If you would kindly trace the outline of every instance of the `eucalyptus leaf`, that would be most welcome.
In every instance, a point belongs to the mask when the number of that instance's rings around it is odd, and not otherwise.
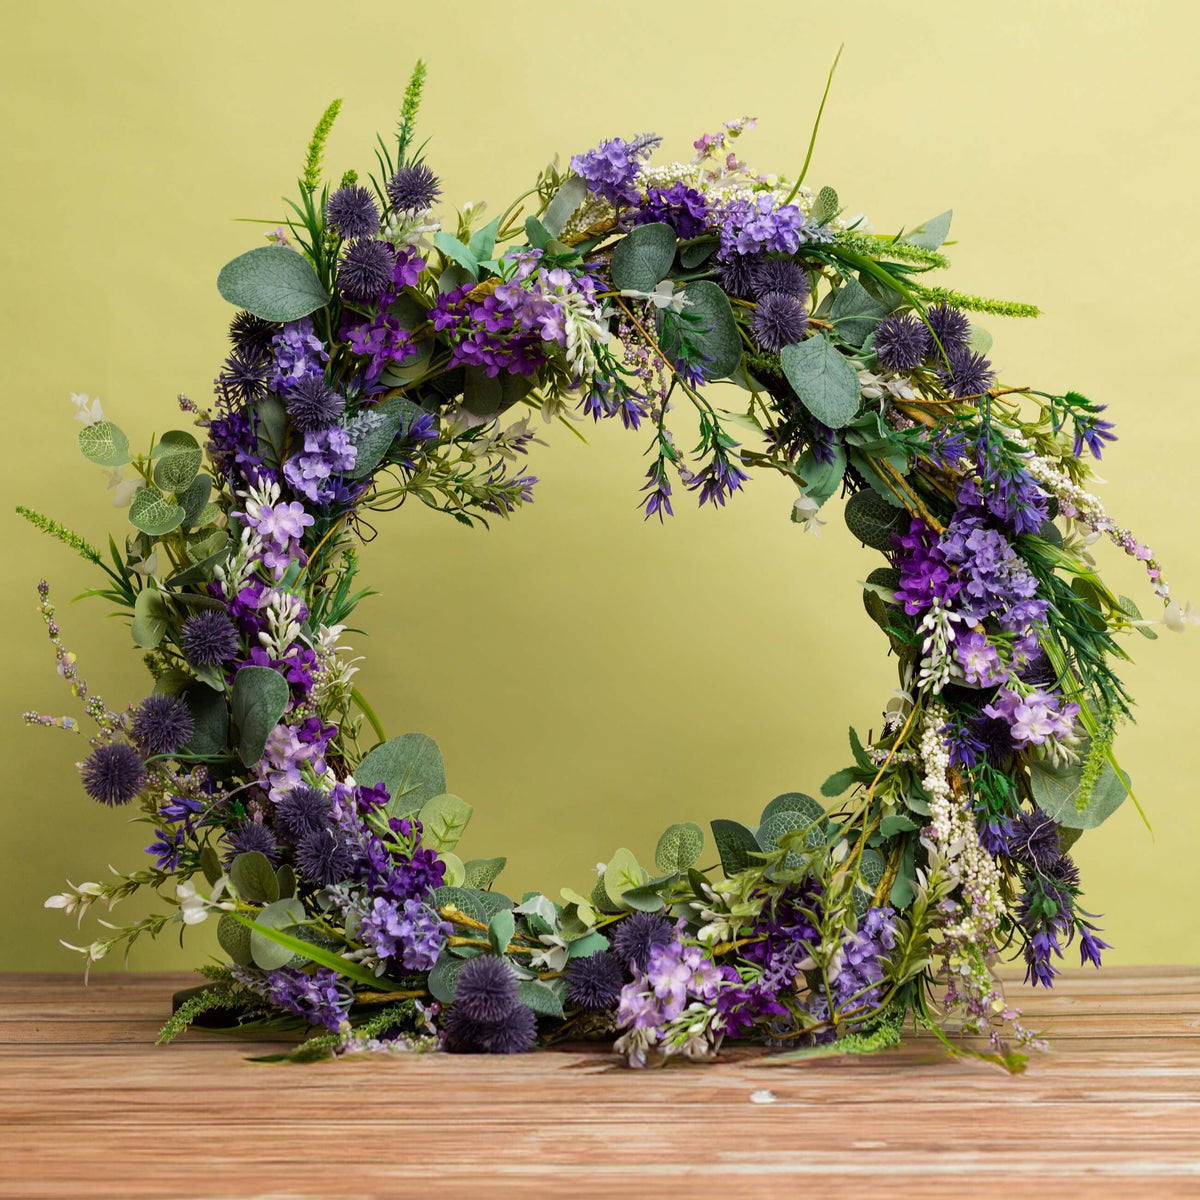
[[[513,901],[502,893],[480,890],[475,888],[442,886],[435,890],[430,897],[430,902],[435,908],[440,909],[451,906],[484,925],[488,925],[496,912],[513,907]]]
[[[290,690],[284,677],[272,668],[255,666],[244,666],[235,675],[232,690],[232,713],[237,732],[237,747],[239,756],[245,766],[253,766],[261,759],[267,738],[282,716],[290,698]]]
[[[453,1004],[458,978],[468,960],[444,953],[439,958],[428,976],[427,983],[430,993],[443,1004]]]
[[[683,822],[670,825],[660,837],[655,850],[655,862],[657,869],[665,874],[685,871],[699,860],[704,846],[704,834],[700,826],[693,822]]]
[[[402,816],[419,811],[430,799],[446,791],[445,771],[440,749],[433,739],[422,733],[408,733],[377,746],[364,757],[355,770],[355,779],[361,785],[371,786],[382,783],[387,787],[390,799],[387,809],[390,816]]]
[[[687,284],[682,290],[687,300],[682,315],[660,309],[656,313],[656,324],[662,349],[673,362],[681,357],[684,335],[705,358],[697,365],[705,380],[714,380],[732,376],[742,363],[742,344],[738,326],[727,296],[719,286],[711,281],[703,280]]]
[[[641,885],[646,877],[632,852],[625,848],[620,848],[614,852],[603,874],[604,888],[610,898],[620,905],[623,892]]]
[[[356,450],[355,464],[349,473],[349,479],[363,479],[375,470],[402,429],[411,428],[412,424],[423,414],[423,410],[405,396],[395,396],[387,399],[369,411],[377,415],[380,423],[353,438]]]
[[[820,821],[826,816],[824,808],[814,797],[804,793],[785,793],[777,796],[766,805],[761,815],[760,822],[764,822],[776,814],[786,812],[794,812],[805,818],[805,825]]]
[[[443,793],[433,797],[421,807],[419,817],[424,833],[424,842],[439,852],[452,850],[460,839],[473,813],[472,806],[455,795]]]
[[[1053,767],[1043,761],[1029,764],[1029,779],[1033,797],[1039,808],[1060,825],[1068,829],[1087,830],[1098,826],[1120,807],[1128,794],[1129,777],[1123,772],[1119,775],[1110,762],[1103,763],[1086,805],[1081,811],[1078,806],[1082,778],[1082,766],[1090,752],[1091,742],[1085,737],[1079,747],[1081,762],[1065,767]]]
[[[488,938],[494,954],[503,956],[506,952],[515,932],[515,918],[511,909],[501,909],[493,914],[488,924]]]
[[[537,1014],[561,1020],[564,1016],[562,1003],[556,992],[548,985],[538,980],[522,980],[518,986],[518,1000]]]
[[[467,861],[464,867],[465,873],[464,882],[467,887],[484,890],[489,889],[496,879],[500,875],[507,863],[507,857],[500,856],[486,859],[475,859]]]
[[[597,930],[573,941],[569,948],[569,959],[588,957],[605,951],[610,947],[609,939]]]
[[[761,864],[761,860],[755,857],[761,848],[753,832],[738,822],[722,819],[714,819],[710,825],[724,873],[727,878],[753,865]]]
[[[904,236],[904,240],[917,247],[935,252],[945,241],[951,225],[953,210],[948,210],[926,221]]]
[[[261,851],[248,851],[236,854],[229,869],[229,877],[238,894],[242,899],[255,904],[268,904],[280,899],[279,879],[266,856]]]
[[[886,307],[867,291],[859,281],[850,278],[838,292],[832,308],[832,320],[837,336],[856,347],[860,347],[887,311]]]
[[[225,300],[265,320],[278,323],[295,321],[326,305],[330,300],[308,260],[287,247],[273,245],[255,248],[235,258],[222,268],[217,279],[217,289]]]
[[[131,458],[127,436],[117,427],[109,421],[99,421],[83,427],[78,434],[78,444],[83,454],[88,460],[101,466],[112,467],[120,466],[129,462]]]
[[[466,883],[466,874],[465,867],[461,859],[451,851],[444,851],[439,855],[445,866],[443,881],[446,886],[459,887]]]
[[[858,377],[846,359],[825,336],[817,335],[802,342],[783,347],[781,354],[781,366],[788,381],[799,400],[812,415],[832,429],[842,428],[854,418],[860,405],[861,397]]]
[[[836,493],[841,485],[847,465],[847,455],[844,447],[840,443],[832,448],[832,461],[818,460],[811,448],[806,450],[797,464],[797,470],[803,481],[801,488],[802,494],[822,505]]]
[[[203,451],[195,438],[185,431],[173,430],[163,434],[155,447],[157,460],[153,472],[154,483],[165,492],[175,493],[180,500],[180,493],[185,493],[196,478],[203,459]]]
[[[172,531],[182,523],[185,513],[184,508],[167,500],[157,487],[145,486],[138,489],[134,495],[128,514],[130,523],[143,532],[154,537],[162,536]]]
[[[455,237],[444,230],[439,230],[434,236],[434,246],[448,258],[469,272],[475,279],[479,279],[480,269],[480,264],[478,259],[471,250]]]
[[[571,176],[564,183],[549,203],[545,212],[541,218],[541,223],[553,239],[559,237],[568,221],[582,203],[587,193],[586,182],[578,176]]]
[[[233,962],[240,966],[250,966],[254,960],[251,951],[251,932],[231,913],[226,912],[221,914],[217,924],[217,938],[219,944]]]
[[[161,592],[155,587],[145,587],[135,598],[131,628],[131,635],[135,644],[146,649],[152,649],[160,644],[168,627],[170,612]]]
[[[669,272],[676,253],[677,237],[672,227],[664,223],[658,222],[635,226],[613,249],[610,273],[613,286],[617,291],[632,290],[650,293]]]

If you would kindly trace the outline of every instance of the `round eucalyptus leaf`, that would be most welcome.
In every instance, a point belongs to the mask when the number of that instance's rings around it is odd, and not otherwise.
[[[235,258],[222,268],[217,279],[217,289],[225,300],[265,320],[280,323],[296,321],[328,303],[330,299],[307,259],[289,248],[273,245],[257,247]]]

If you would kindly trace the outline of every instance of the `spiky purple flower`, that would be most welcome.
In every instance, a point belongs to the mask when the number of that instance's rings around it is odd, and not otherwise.
[[[727,260],[717,263],[716,270],[718,281],[726,294],[739,298],[746,298],[758,293],[756,281],[758,273],[768,260],[764,255],[734,255]]]
[[[454,996],[454,1004],[471,1022],[494,1023],[503,1020],[518,1002],[518,979],[505,959],[490,954],[477,956],[467,961],[458,978]]]
[[[982,395],[991,387],[996,377],[990,362],[983,354],[974,352],[964,346],[947,351],[948,365],[944,361],[938,369],[938,378],[953,398],[960,398]]]
[[[328,830],[333,824],[333,811],[329,797],[324,793],[305,784],[290,790],[279,799],[275,809],[276,824],[285,837],[295,842],[310,834]]]
[[[226,359],[222,370],[215,383],[219,393],[230,402],[242,405],[251,404],[265,396],[272,369],[270,359],[260,350],[254,347],[237,345]]]
[[[323,377],[315,376],[303,379],[287,397],[286,408],[293,425],[304,434],[332,425],[344,411],[346,402],[344,397],[327,385]]]
[[[890,371],[910,371],[919,366],[924,355],[926,338],[928,331],[923,324],[909,314],[890,314],[879,321],[874,333],[874,349],[880,364]]]
[[[239,311],[231,320],[229,328],[229,337],[237,348],[250,354],[265,355],[269,352],[272,338],[278,330],[278,326],[247,311]]]
[[[615,953],[602,951],[591,955],[570,960],[566,966],[567,997],[570,1003],[586,1011],[600,1013],[615,1009],[625,982],[625,973],[620,959]]]
[[[184,621],[180,636],[181,647],[188,663],[200,668],[208,668],[217,666],[236,657],[239,650],[239,639],[234,624],[224,612],[216,609],[206,609]]]
[[[81,775],[85,791],[96,801],[112,806],[126,805],[137,796],[145,785],[146,775],[144,762],[135,749],[127,743],[116,742],[98,747],[81,766]]]
[[[420,212],[432,208],[441,194],[441,188],[437,177],[428,166],[421,162],[401,167],[387,184],[387,192],[392,208],[398,212]]]
[[[949,305],[943,301],[925,311],[929,327],[924,327],[924,339],[925,357],[941,359],[943,349],[948,356],[954,350],[965,349],[970,335],[970,322],[962,311]],[[930,332],[930,326],[937,339],[936,343]]]
[[[133,735],[144,753],[149,757],[173,754],[184,746],[194,734],[194,722],[187,704],[178,697],[157,693],[145,698],[138,707],[133,718]]]
[[[347,185],[336,190],[327,200],[325,213],[328,224],[344,239],[353,239],[372,236],[379,231],[380,215],[374,198],[368,189],[357,185]]]
[[[762,348],[775,353],[800,340],[807,325],[807,311],[802,302],[793,295],[782,292],[768,292],[759,299],[751,324],[752,332]]]
[[[753,267],[753,287],[756,294],[760,296],[775,292],[785,293],[801,300],[808,296],[810,289],[809,274],[791,258],[769,257]]]
[[[364,304],[372,303],[390,286],[396,257],[389,244],[382,241],[365,239],[354,242],[343,255],[337,271],[337,284],[343,295],[353,303]]]
[[[499,1021],[492,1023],[474,1022],[456,1004],[451,1009],[445,1022],[445,1049],[452,1053],[516,1054],[532,1050],[536,1035],[536,1016],[530,1008],[518,1003]]]
[[[296,864],[306,879],[319,886],[326,887],[343,881],[349,876],[354,866],[355,857],[353,849],[347,840],[338,833],[330,829],[322,829],[305,835],[299,841],[296,848]]]
[[[278,845],[274,836],[268,827],[257,821],[249,821],[229,837],[230,850],[229,861],[241,853],[259,852],[263,854],[273,866],[278,865],[279,859]]]
[[[620,921],[611,940],[611,948],[627,965],[645,971],[652,947],[656,945],[667,945],[673,940],[675,931],[670,922],[664,917],[656,913],[638,911]]]

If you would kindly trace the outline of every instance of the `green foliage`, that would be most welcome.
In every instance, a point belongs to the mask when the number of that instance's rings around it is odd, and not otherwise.
[[[448,1005],[453,1003],[459,975],[468,960],[444,951],[428,976],[427,985],[432,996],[441,1003]]]
[[[550,201],[548,207],[541,217],[541,223],[551,237],[556,238],[560,235],[567,222],[579,207],[588,193],[583,179],[576,176],[570,176]]]
[[[892,537],[907,530],[910,519],[907,511],[890,505],[873,491],[859,491],[847,501],[844,512],[844,519],[851,533],[863,544],[882,551],[891,549]]]
[[[147,486],[138,489],[133,498],[128,515],[130,523],[143,532],[153,537],[163,536],[180,526],[185,514],[184,507],[169,501],[157,487]]]
[[[507,857],[502,856],[485,859],[475,859],[465,862],[464,885],[469,888],[484,890],[489,889],[496,879],[500,875],[507,863]]]
[[[518,986],[518,997],[520,1001],[539,1015],[562,1020],[564,1013],[561,1001],[557,993],[549,985],[537,980],[522,980]]]
[[[649,293],[667,276],[675,256],[677,241],[673,228],[665,223],[649,223],[636,226],[615,245],[611,263],[611,277],[614,288],[619,291],[630,290]]]
[[[1064,767],[1054,767],[1044,762],[1032,762],[1029,766],[1029,780],[1033,798],[1039,807],[1064,828],[1085,830],[1097,827],[1117,810],[1129,793],[1129,777],[1101,758],[1096,764],[1094,780],[1082,810],[1079,805],[1084,782],[1084,772],[1091,757],[1091,740],[1085,739],[1079,748],[1083,762]]]
[[[250,941],[251,937],[250,930],[231,913],[222,913],[217,924],[217,941],[233,963],[242,966],[250,966],[253,961]]]
[[[919,248],[930,251],[936,251],[945,241],[949,233],[954,210],[948,210],[922,223],[904,235],[906,241]]]
[[[473,812],[472,806],[458,797],[447,793],[442,793],[431,798],[420,808],[419,819],[424,831],[423,842],[439,852],[452,850],[462,836]]]
[[[194,1021],[204,1013],[216,1010],[227,1010],[239,1012],[264,1008],[263,1002],[232,981],[223,981],[210,984],[195,992],[184,1001],[164,1024],[157,1035],[156,1044],[163,1045],[169,1043],[189,1028]]]
[[[280,895],[278,878],[267,857],[259,851],[250,851],[235,855],[229,870],[230,881],[242,899],[253,904],[269,904],[278,900]]]
[[[704,836],[701,827],[692,821],[672,824],[661,836],[655,849],[655,864],[659,871],[665,874],[673,872],[684,872],[698,861],[703,850]]]
[[[151,457],[157,460],[153,472],[154,483],[165,492],[178,493],[186,492],[197,476],[203,457],[203,451],[194,437],[185,431],[174,430],[163,434],[154,448]]]
[[[488,924],[488,938],[494,954],[503,956],[506,952],[515,932],[515,916],[510,908],[502,908],[492,914]]]
[[[415,127],[425,81],[427,68],[423,60],[417,59],[404,93],[397,129],[397,166],[405,161]]]
[[[135,644],[143,648],[151,649],[159,645],[165,635],[170,619],[170,611],[160,591],[153,587],[145,587],[136,597],[131,628],[131,635]]]
[[[316,190],[321,184],[322,161],[327,140],[342,105],[342,98],[337,98],[329,104],[318,122],[308,145],[301,181],[302,187],[311,192]]]
[[[287,931],[305,920],[304,905],[294,897],[284,900],[276,900],[266,905],[257,915],[255,924],[250,928],[250,949],[254,964],[262,970],[278,969],[292,962],[296,952],[289,947],[266,935],[265,930]]]
[[[838,212],[839,206],[838,192],[830,186],[824,186],[818,192],[811,209],[811,218],[820,223],[824,223],[831,219]]]
[[[81,556],[97,565],[102,565],[102,559],[99,551],[93,547],[82,537],[42,513],[19,504],[15,510],[32,525],[73,550]]]
[[[722,819],[714,819],[710,825],[725,876],[730,877],[755,864],[759,861],[755,856],[761,849],[753,832],[738,822]]]
[[[191,739],[185,748],[187,753],[198,756],[215,755],[225,751],[228,738],[229,713],[225,695],[202,683],[191,685],[184,690],[183,697],[192,716],[194,731]]]
[[[441,752],[436,742],[425,734],[410,733],[390,740],[375,748],[366,755],[355,770],[355,778],[359,784],[369,786],[382,783],[387,787],[390,798],[388,810],[390,816],[402,816],[419,811],[430,799],[446,791],[445,771]]]
[[[513,901],[508,897],[498,892],[481,890],[468,887],[454,887],[444,886],[434,890],[429,901],[438,911],[450,906],[486,927],[495,914],[503,909],[513,908]]]
[[[624,848],[618,848],[610,859],[603,874],[604,889],[610,899],[620,906],[624,892],[637,887],[646,881],[646,876],[632,852]]]
[[[83,427],[78,434],[78,444],[83,454],[89,461],[105,467],[114,467],[123,465],[131,461],[127,436],[116,426],[105,419]]]
[[[681,315],[660,309],[656,314],[656,323],[661,347],[670,359],[677,362],[684,357],[685,347],[690,346],[699,360],[698,365],[706,379],[713,380],[729,377],[739,367],[742,357],[742,342],[737,323],[727,297],[720,287],[709,281],[699,281],[684,285],[683,291],[687,302]]]
[[[281,323],[295,321],[326,305],[330,298],[310,263],[301,255],[286,247],[271,245],[255,248],[233,259],[222,268],[217,279],[217,290],[226,301],[265,320]]]
[[[841,429],[855,417],[861,402],[860,388],[858,377],[845,358],[825,336],[816,335],[802,342],[784,347],[780,355],[782,369],[797,398],[814,417],[833,429]]]
[[[830,313],[836,336],[855,347],[861,347],[868,335],[872,333],[877,323],[887,312],[887,307],[869,293],[859,281],[849,278],[837,294]]]
[[[974,311],[1019,318],[1033,318],[1041,314],[1037,305],[1021,302],[1000,300],[963,293],[952,289],[932,288],[910,281],[909,286],[914,293],[923,299],[933,303],[943,302],[953,307]]]
[[[290,698],[290,692],[286,679],[272,668],[253,666],[241,667],[235,676],[232,691],[232,713],[238,736],[237,745],[238,754],[245,766],[253,766],[261,759],[267,738],[283,714]]]

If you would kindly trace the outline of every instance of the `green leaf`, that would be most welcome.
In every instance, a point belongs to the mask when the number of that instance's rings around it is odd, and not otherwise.
[[[970,326],[970,332],[968,338],[968,346],[974,353],[986,355],[993,345],[993,339],[988,331],[972,322]]]
[[[839,444],[833,448],[833,462],[818,461],[812,449],[805,450],[797,465],[797,469],[804,482],[801,487],[802,493],[822,505],[835,494],[840,487],[845,474],[847,459],[845,448]]]
[[[278,878],[267,857],[259,851],[247,851],[239,854],[234,858],[229,870],[229,877],[241,898],[254,904],[268,904],[279,899],[280,891]]]
[[[494,954],[502,956],[506,953],[515,931],[515,918],[511,909],[502,909],[493,914],[488,924],[488,936]]]
[[[468,959],[461,958],[448,953],[443,953],[430,972],[427,982],[430,993],[443,1004],[453,1004],[458,978]]]
[[[472,236],[468,247],[470,252],[479,263],[492,258],[499,227],[500,218],[496,218],[478,231]]]
[[[874,491],[860,491],[850,498],[845,507],[844,519],[852,535],[865,545],[883,552],[892,548],[891,537],[907,530],[910,520],[907,510],[895,508],[885,502]]]
[[[722,289],[710,280],[687,284],[682,290],[688,299],[682,315],[671,314],[669,321],[665,309],[656,312],[656,324],[662,349],[675,362],[680,356],[683,331],[705,357],[705,361],[697,365],[707,381],[731,376],[742,362],[742,342],[729,300]]]
[[[909,519],[903,501],[896,493],[896,485],[884,479],[872,458],[858,448],[851,448],[850,453],[850,462],[879,499],[892,508],[902,512],[906,523]],[[909,466],[907,456],[902,453],[891,453],[878,456],[901,475],[906,474]]]
[[[671,872],[626,890],[621,897],[621,903],[624,908],[653,912],[665,907],[664,893],[672,886],[679,877],[680,872]]]
[[[430,798],[420,809],[419,818],[424,831],[424,842],[438,852],[451,851],[460,839],[473,813],[472,806],[455,795],[443,793]]]
[[[701,827],[693,822],[683,822],[670,825],[660,837],[655,850],[655,863],[658,870],[664,874],[675,872],[684,872],[698,861],[703,850],[704,836]]]
[[[214,886],[224,874],[220,860],[214,847],[210,844],[206,844],[200,852],[200,866],[205,878],[210,886]]]
[[[449,851],[442,851],[440,856],[445,866],[444,882],[446,886],[464,886],[466,879],[465,866],[457,855]]]
[[[488,925],[495,914],[503,909],[513,908],[513,901],[501,893],[490,891],[484,891],[472,888],[443,886],[432,892],[431,903],[438,909],[451,906],[484,925]]]
[[[234,963],[240,966],[249,966],[253,961],[251,950],[251,932],[231,913],[226,912],[221,915],[217,925],[217,937],[220,945]]]
[[[561,1020],[564,1016],[562,1004],[556,992],[546,984],[538,980],[521,980],[518,986],[518,999],[537,1014]]]
[[[607,865],[603,875],[604,888],[610,899],[619,904],[624,892],[632,888],[640,886],[645,880],[645,875],[632,852],[625,848],[619,848],[614,853]]]
[[[779,809],[765,818],[757,830],[757,840],[764,851],[770,851],[779,848],[785,836],[806,828],[805,849],[813,849],[824,844],[825,832],[822,824],[813,824],[813,818],[804,812],[793,809]],[[792,870],[800,865],[801,861],[793,849],[789,849],[785,861],[785,866]],[[795,842],[789,842],[789,846],[795,846]]]
[[[585,180],[577,176],[571,176],[564,183],[560,189],[551,200],[540,221],[553,239],[559,237],[568,221],[582,203],[587,193]]]
[[[279,889],[279,898],[288,899],[294,896],[296,892],[296,874],[294,868],[288,864],[284,864],[275,871]]]
[[[658,222],[635,226],[615,247],[611,261],[610,276],[615,290],[653,291],[657,284],[667,276],[675,256],[677,241],[675,231],[668,224]]]
[[[193,734],[185,748],[188,753],[199,755],[213,755],[222,753],[227,746],[229,714],[225,695],[201,683],[194,683],[185,690],[183,696],[193,720]]]
[[[714,819],[710,825],[725,876],[730,877],[753,865],[761,865],[761,860],[753,857],[761,848],[753,832],[739,823],[731,820]]]
[[[858,377],[845,358],[826,337],[818,335],[799,343],[786,346],[781,353],[781,367],[794,392],[810,413],[824,424],[834,429],[842,428],[854,418],[860,405],[861,397]]]
[[[167,630],[170,616],[169,609],[160,591],[153,587],[145,587],[135,598],[131,628],[131,635],[135,644],[143,648],[152,649],[160,643]]]
[[[479,279],[480,267],[479,261],[472,251],[454,236],[442,230],[434,234],[434,244],[446,257],[459,265],[469,272],[475,279]]]
[[[811,218],[819,223],[826,222],[837,213],[839,206],[838,194],[835,189],[829,186],[825,186],[820,189],[813,203],[811,210]]]
[[[804,817],[807,824],[823,819],[826,815],[822,805],[812,797],[803,793],[786,793],[777,796],[765,806],[760,818],[760,823],[781,812],[795,812]]]
[[[856,768],[851,767],[842,769],[831,774],[823,783],[821,789],[821,794],[830,798],[839,796],[853,786],[859,779],[860,771]]]
[[[867,336],[872,332],[880,319],[887,314],[887,308],[868,292],[859,281],[850,278],[838,292],[832,307],[832,318],[837,336],[856,347],[861,347]]]
[[[425,734],[408,733],[377,746],[365,756],[353,773],[358,784],[370,786],[383,782],[391,798],[387,808],[390,816],[402,816],[417,812],[432,798],[446,791],[445,771],[441,753],[436,742]]]
[[[158,488],[150,486],[137,489],[130,507],[128,517],[130,523],[143,532],[153,536],[162,536],[179,527],[186,512],[182,506],[169,502]]]
[[[685,270],[692,270],[698,267],[706,261],[715,253],[719,246],[719,237],[701,237],[688,242],[682,243],[679,248],[680,263]]]
[[[904,236],[904,240],[920,248],[935,251],[943,244],[949,232],[953,210],[948,210],[926,221]]]
[[[261,759],[267,738],[282,716],[290,697],[289,687],[283,676],[272,668],[255,666],[241,667],[235,676],[232,691],[232,711],[234,723],[238,731],[237,746],[239,756],[245,766],[253,766]]]
[[[1130,597],[1123,595],[1118,595],[1118,607],[1133,621],[1138,621],[1142,619],[1142,615],[1137,604]],[[1158,635],[1154,630],[1144,625],[1134,625],[1138,633],[1150,640],[1157,640]]]
[[[117,427],[109,421],[99,421],[81,429],[78,434],[78,444],[85,457],[90,461],[99,465],[109,467],[121,466],[129,462],[131,458],[127,436]]]
[[[257,401],[254,407],[258,418],[257,427],[257,447],[268,466],[280,467],[284,460],[287,445],[288,419],[286,409],[281,399],[273,394],[268,394]]]
[[[330,299],[309,262],[296,252],[284,246],[261,246],[237,257],[222,267],[217,280],[218,291],[225,300],[265,320],[278,323],[295,321],[326,305]]]
[[[528,242],[532,248],[544,251],[552,239],[550,232],[536,216],[530,215],[525,220],[525,229]]]
[[[895,813],[882,818],[879,828],[880,833],[885,839],[894,837],[898,833],[914,831],[922,826],[903,814]]]
[[[382,418],[382,423],[353,439],[356,449],[355,465],[348,476],[353,479],[361,479],[370,474],[382,460],[401,429],[408,428],[422,415],[423,410],[404,396],[394,396],[382,402],[370,411]]]
[[[484,890],[488,890],[507,864],[507,858],[502,856],[485,859],[475,859],[465,862],[465,877],[464,882],[467,887]]]
[[[1121,805],[1128,794],[1129,776],[1122,771],[1119,775],[1110,763],[1105,762],[1094,784],[1086,807],[1081,811],[1077,806],[1081,784],[1082,762],[1061,769],[1041,762],[1032,762],[1029,767],[1029,778],[1033,797],[1038,806],[1058,824],[1069,829],[1085,830],[1097,827]],[[1085,737],[1078,748],[1082,760],[1086,761],[1091,743]]]
[[[608,938],[598,931],[593,931],[571,942],[569,949],[569,959],[588,957],[607,950],[610,944]]]
[[[166,584],[173,589],[181,588],[205,582],[213,577],[213,568],[224,560],[227,556],[227,547],[204,559],[169,576],[166,580]]]
[[[158,458],[153,471],[153,478],[156,485],[165,492],[184,493],[196,478],[203,459],[203,451],[195,438],[185,431],[173,430],[164,433],[156,445],[154,457]]]
[[[177,501],[184,509],[182,524],[185,530],[205,522],[200,521],[201,514],[208,508],[213,484],[212,477],[206,473],[197,474],[184,491],[176,497]]]
[[[285,931],[305,920],[304,907],[298,899],[290,898],[285,900],[277,900],[267,905],[257,914],[255,924],[250,930],[250,949],[255,965],[264,970],[278,969],[290,963],[296,952],[275,939],[265,936],[263,929]]]

